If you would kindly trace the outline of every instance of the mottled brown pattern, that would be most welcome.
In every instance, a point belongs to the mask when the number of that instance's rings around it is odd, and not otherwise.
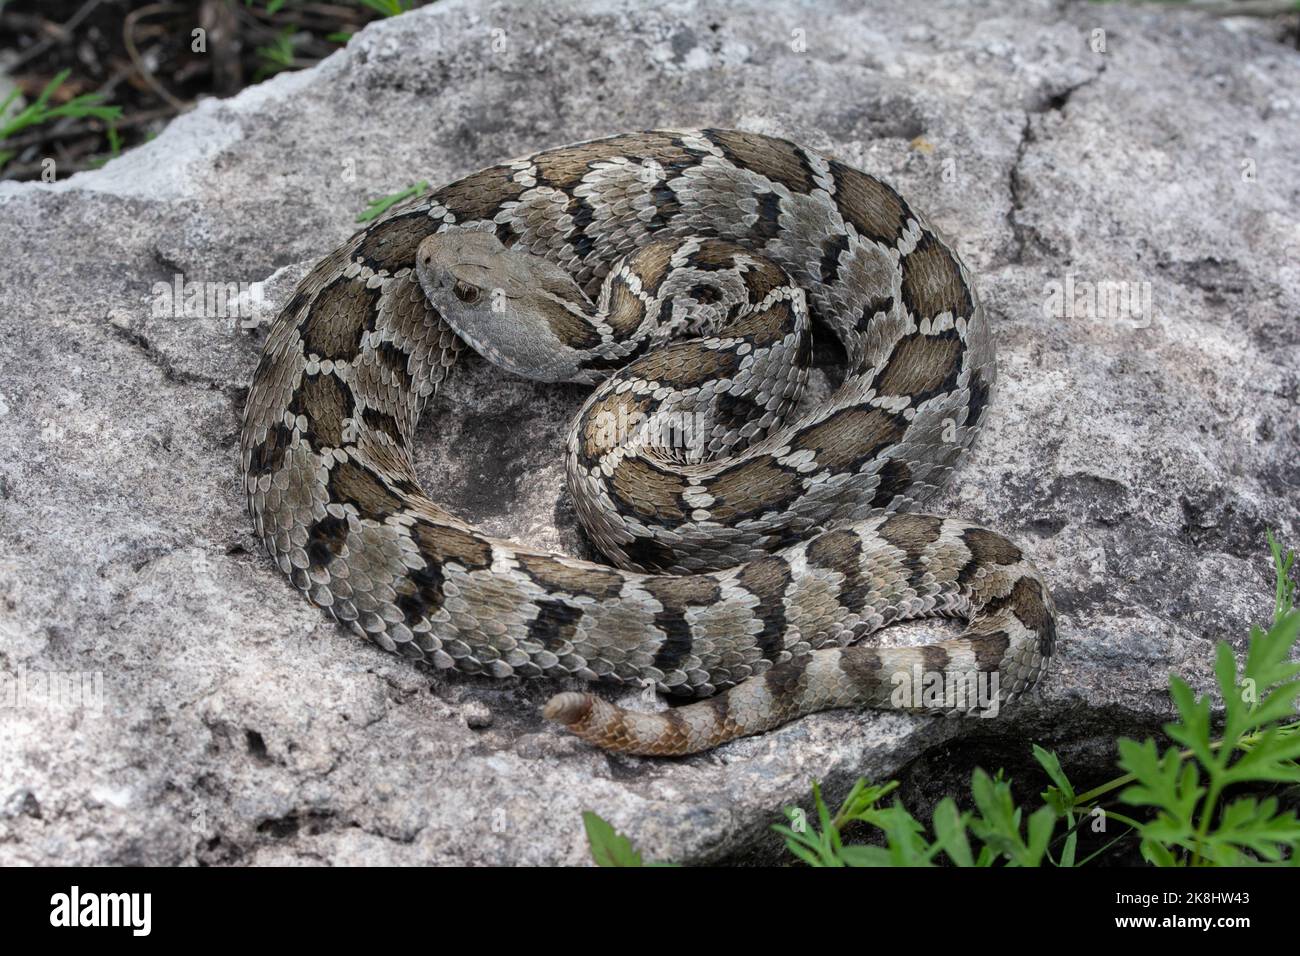
[[[376,520],[383,520],[400,509],[402,505],[402,499],[387,487],[382,479],[377,474],[354,461],[335,463],[329,472],[328,483],[330,498],[334,501],[353,505],[360,517]]]
[[[946,670],[950,662],[950,655],[943,647],[936,645],[924,645],[916,649],[920,652],[923,673],[938,674]]]
[[[285,453],[295,440],[293,430],[280,423],[276,423],[268,432],[265,438],[252,446],[250,453],[249,475],[260,476],[276,473],[282,467]]]
[[[743,251],[734,243],[718,239],[706,239],[700,243],[699,248],[686,257],[686,266],[705,271],[722,270],[730,270],[737,267],[737,255]]]
[[[1040,582],[1028,577],[1020,577],[1011,590],[1011,603],[1015,616],[1027,629],[1039,636],[1039,652],[1044,655],[1051,655],[1056,635],[1054,617],[1049,605],[1049,600]]]
[[[879,536],[914,559],[923,554],[926,548],[937,540],[942,526],[942,519],[934,516],[914,514],[898,514],[888,518],[878,529]]]
[[[839,471],[875,458],[886,448],[898,442],[905,432],[905,422],[898,416],[879,408],[853,407],[838,411],[824,421],[801,432],[792,444],[793,448],[814,451],[819,465]]]
[[[416,248],[424,238],[436,231],[439,222],[430,218],[426,209],[421,209],[392,216],[387,223],[387,228],[368,232],[355,253],[366,264],[378,271],[385,271],[390,275],[401,269],[414,266]]]
[[[884,463],[877,474],[879,482],[872,498],[871,505],[877,508],[888,508],[898,496],[905,495],[914,483],[914,478],[907,462],[892,457]]]
[[[635,376],[670,387],[680,389],[692,387],[706,381],[731,377],[740,366],[743,357],[734,351],[726,349],[687,350],[680,345],[674,345],[643,357],[628,367],[627,377]]]
[[[659,289],[669,272],[673,255],[681,246],[676,242],[655,242],[646,246],[628,258],[627,266],[640,280],[643,292],[652,296],[657,294]]]
[[[797,699],[801,694],[807,668],[812,658],[807,654],[794,657],[787,662],[775,666],[766,672],[763,679],[769,693],[775,698]]]
[[[570,194],[590,171],[594,163],[607,162],[611,159],[610,152],[598,143],[578,145],[550,151],[535,158],[540,180],[548,185]]]
[[[490,566],[492,558],[491,546],[478,535],[450,525],[433,523],[419,518],[411,529],[411,535],[422,555],[442,565],[448,562],[455,562],[467,570],[483,569]]]
[[[972,564],[983,566],[990,565],[1010,565],[1018,563],[1024,558],[1020,549],[999,534],[979,528],[971,528],[964,531],[961,537],[971,554]]]
[[[771,137],[731,131],[655,131],[547,151],[527,161],[542,187],[564,190],[558,202],[518,207],[524,188],[503,165],[473,174],[368,226],[319,264],[300,284],[271,330],[249,394],[240,449],[250,512],[269,553],[297,587],[336,618],[400,655],[465,672],[649,679],[673,694],[724,693],[662,714],[631,714],[589,693],[559,693],[544,713],[592,743],[624,753],[688,754],[829,707],[867,704],[957,714],[976,706],[964,701],[895,700],[893,676],[918,670],[961,683],[971,667],[1000,678],[999,705],[1032,688],[1056,645],[1055,615],[1042,578],[1020,549],[993,532],[930,515],[873,511],[912,508],[939,487],[972,439],[991,394],[995,366],[989,330],[955,253],[892,189],[870,176]],[[721,351],[713,339],[677,342],[638,359],[598,389],[586,411],[612,420],[611,434],[597,434],[589,416],[571,437],[574,501],[594,543],[627,571],[496,541],[448,514],[421,491],[404,441],[422,401],[443,381],[462,346],[422,297],[419,274],[370,283],[371,270],[391,274],[411,264],[416,243],[443,219],[439,202],[461,223],[489,218],[506,246],[549,256],[607,308],[602,314],[566,280],[539,280],[545,303],[520,318],[539,320],[573,348],[579,378],[608,373],[657,342],[655,325],[693,298],[726,306],[677,310],[689,324],[678,335],[741,336]],[[811,335],[783,344],[805,315],[788,302],[736,319],[790,282],[796,275],[823,328],[841,339],[848,371],[828,403],[779,419],[799,401]],[[840,647],[898,619],[949,615],[966,621],[962,635],[920,647]],[[636,428],[646,413],[703,416],[703,433],[680,432],[681,444]],[[643,305],[617,273],[602,292],[601,280],[621,258],[657,309],[643,324]],[[915,412],[933,397],[965,427],[939,442],[934,416]],[[632,432],[648,443],[610,454]],[[830,170],[829,191],[817,185],[813,169]],[[693,270],[673,274],[674,254]],[[929,325],[944,312],[961,321]]]
[[[764,257],[752,257],[742,266],[741,275],[748,290],[751,301],[760,302],[772,291],[787,284],[789,280],[785,272],[774,263]]]
[[[913,403],[919,405],[927,399],[950,388],[961,368],[962,345],[957,336],[916,334],[903,337],[896,345],[885,367],[875,382],[880,395],[900,395],[913,396]]]
[[[903,272],[902,293],[904,304],[917,319],[932,318],[945,313],[956,316],[970,316],[972,308],[969,288],[961,276],[960,269],[952,252],[931,233],[925,233],[913,251],[904,257],[902,264]]]
[[[709,606],[717,602],[721,593],[718,582],[707,576],[660,576],[648,578],[645,584],[646,590],[669,610],[681,611],[690,606]]]
[[[848,530],[828,532],[814,540],[806,550],[810,567],[820,567],[837,572],[841,575],[837,599],[840,606],[850,612],[863,605],[873,585],[872,579],[863,572],[863,546],[860,536]]]
[[[291,411],[308,419],[308,432],[306,436],[316,448],[331,447],[341,447],[344,443],[344,424],[353,415],[354,401],[350,388],[336,376],[331,374],[305,375],[290,405]]]
[[[359,355],[366,325],[377,309],[380,295],[380,289],[368,287],[360,280],[339,277],[326,286],[316,297],[307,316],[298,327],[305,355],[349,363]]]
[[[711,491],[716,501],[711,511],[716,520],[727,522],[773,510],[785,510],[790,500],[801,488],[798,476],[769,460],[760,458],[750,460],[722,472],[711,484]]]
[[[599,345],[601,340],[598,332],[587,322],[582,319],[561,303],[539,298],[535,303],[543,315],[551,331],[561,343],[576,349],[587,350]]]
[[[622,339],[635,332],[645,318],[645,306],[642,300],[632,292],[625,279],[620,277],[613,280],[611,285],[608,311],[605,319],[618,339]]]
[[[853,684],[867,692],[880,686],[889,687],[889,675],[885,673],[880,653],[876,648],[860,646],[855,646],[845,651],[840,658],[841,668]]]
[[[808,193],[814,188],[812,173],[799,147],[787,142],[775,142],[767,138],[741,132],[714,129],[707,131],[708,138],[719,147],[731,161],[741,167],[755,172],[783,185],[793,193]]]
[[[847,576],[857,576],[861,570],[861,541],[859,536],[849,531],[831,531],[818,537],[809,544],[806,553],[810,564],[836,571]]]
[[[514,173],[508,166],[498,165],[479,171],[436,191],[432,198],[446,207],[455,217],[457,224],[483,220],[492,220],[507,203],[518,200],[526,188],[513,179]]]
[[[615,392],[606,395],[589,407],[584,417],[580,443],[584,461],[589,464],[616,447],[621,440],[630,436],[624,433],[637,429],[651,405],[651,399],[647,396],[638,396],[630,392]]]
[[[610,569],[588,566],[579,566],[574,561],[548,555],[521,554],[518,558],[521,568],[541,586],[549,590],[562,592],[576,596],[585,596],[600,600],[618,597],[623,584],[623,576]]]
[[[902,198],[891,188],[874,177],[837,162],[831,162],[830,168],[835,184],[835,201],[843,218],[854,227],[860,237],[893,247],[900,239],[912,215]]]
[[[661,131],[644,131],[619,137],[619,153],[640,164],[655,163],[668,175],[685,168],[696,166],[703,153],[698,150],[688,149],[677,136]]]
[[[972,638],[977,638],[972,641],[975,654],[976,667],[979,672],[988,673],[999,671],[1011,643],[1011,637],[1005,630],[972,626],[969,630]]]
[[[615,475],[613,485],[621,500],[636,513],[644,517],[679,519],[683,516],[681,496],[686,486],[680,478],[654,466],[642,459],[630,459]]]
[[[362,415],[364,424],[371,432],[385,434],[396,445],[403,445],[404,439],[398,421],[393,415],[380,411],[374,408],[366,408]]]
[[[771,307],[750,313],[726,325],[721,334],[728,336],[748,338],[756,348],[763,348],[781,341],[795,330],[794,316],[789,302],[782,300],[774,303]]]
[[[744,565],[738,578],[740,585],[754,595],[763,603],[778,601],[783,596],[790,581],[790,572],[788,563],[779,558],[771,557],[757,559]]]
[[[738,576],[738,584],[757,599],[757,605],[752,612],[762,624],[762,629],[756,637],[759,648],[763,651],[765,659],[773,660],[778,657],[783,645],[783,638],[787,625],[784,598],[792,579],[792,573],[788,562],[778,557],[758,558],[746,564]]]
[[[407,354],[391,342],[384,341],[380,343],[369,351],[367,357],[369,362],[387,371],[393,383],[400,389],[404,391],[409,389],[412,381],[412,377],[409,370],[410,360]]]

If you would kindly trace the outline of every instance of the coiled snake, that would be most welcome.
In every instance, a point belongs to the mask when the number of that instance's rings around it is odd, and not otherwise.
[[[994,710],[1034,685],[1054,648],[1052,601],[1036,569],[1014,544],[989,530],[912,510],[946,481],[980,427],[995,376],[992,339],[966,270],[951,248],[894,190],[875,178],[784,140],[724,129],[627,134],[543,152],[477,172],[384,215],[319,263],[301,283],[271,328],[245,410],[241,447],[248,504],[258,532],[276,564],[317,606],[392,652],[462,672],[654,682],[662,691],[708,698],[654,714],[624,710],[590,693],[553,696],[544,714],[601,748],[654,755],[693,753],[825,708],[867,705],[954,714]],[[618,569],[492,539],[430,500],[417,483],[409,448],[420,410],[456,362],[463,341],[507,370],[540,379],[600,383],[574,424],[566,453],[570,488],[590,536]],[[871,648],[853,642],[893,621],[934,615],[965,619],[962,635],[926,646]],[[813,333],[836,336],[845,354],[845,378],[826,400],[800,410]]]

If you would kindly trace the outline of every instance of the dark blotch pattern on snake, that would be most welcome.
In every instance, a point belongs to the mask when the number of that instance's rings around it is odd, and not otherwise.
[[[639,132],[557,149],[482,170],[387,213],[314,267],[273,325],[251,388],[242,431],[242,459],[250,513],[273,561],[309,599],[365,637],[406,657],[468,672],[655,684],[666,693],[708,698],[658,713],[627,712],[590,693],[560,693],[545,714],[601,748],[654,755],[687,754],[830,707],[873,706],[956,714],[1008,703],[1036,684],[1054,648],[1054,611],[1033,563],[1007,538],[965,522],[915,512],[947,480],[979,430],[995,376],[992,339],[966,269],[953,251],[893,189],[873,177],[784,140],[732,130]],[[485,535],[432,501],[417,483],[409,449],[421,407],[446,378],[465,342],[504,369],[541,380],[596,384],[571,432],[566,455],[570,489],[589,535],[617,567],[536,551]],[[867,648],[859,639],[895,621],[952,616],[966,622],[961,636],[918,647]],[[847,356],[844,378],[825,401],[801,405],[814,333],[835,335]]]

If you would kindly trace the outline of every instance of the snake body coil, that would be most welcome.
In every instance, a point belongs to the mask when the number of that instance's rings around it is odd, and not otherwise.
[[[1050,596],[1032,563],[1005,537],[963,522],[912,512],[949,477],[978,430],[995,376],[992,340],[966,270],[953,251],[895,191],[871,176],[783,140],[724,129],[627,134],[544,152],[477,172],[383,216],[325,259],[303,280],[271,329],[244,414],[242,457],[250,513],[272,559],[313,602],[387,650],[463,672],[655,682],[662,691],[709,698],[655,714],[628,712],[588,693],[561,693],[545,714],[602,748],[658,755],[691,753],[820,709],[865,705],[954,714],[997,708],[1032,687],[1052,653],[1056,630]],[[428,499],[417,483],[409,449],[421,407],[453,366],[464,341],[506,369],[544,379],[600,382],[570,432],[567,475],[583,524],[617,569],[490,538]],[[868,648],[853,642],[894,621],[935,615],[965,619],[962,635],[923,647]],[[838,337],[847,359],[844,380],[827,399],[799,413],[815,333]]]

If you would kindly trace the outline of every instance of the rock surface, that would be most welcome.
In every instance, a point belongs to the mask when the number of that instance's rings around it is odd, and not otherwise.
[[[836,796],[857,776],[902,777],[917,804],[961,781],[973,763],[1023,769],[1031,740],[1058,749],[1083,781],[1112,767],[1114,734],[1152,732],[1167,715],[1167,672],[1206,685],[1214,640],[1241,641],[1270,610],[1265,528],[1297,542],[1300,446],[1296,352],[1300,311],[1300,56],[1253,23],[1087,4],[746,4],[483,4],[451,1],[373,25],[322,65],[198,107],[151,142],[96,171],[48,186],[0,184],[0,428],[0,863],[579,863],[588,859],[580,811],[598,810],[650,857],[688,862],[776,858],[769,825],[819,777]],[[630,128],[724,125],[789,136],[888,179],[958,242],[999,332],[1001,376],[989,425],[954,487],[932,509],[982,521],[1018,539],[1046,572],[1062,617],[1058,661],[1040,696],[996,720],[956,722],[877,713],[830,713],[678,763],[604,757],[543,724],[538,709],[555,686],[435,676],[354,640],[297,597],[255,545],[238,489],[236,442],[240,411],[263,336],[236,319],[163,314],[155,283],[268,281],[255,317],[272,315],[307,266],[346,237],[367,200],[423,178],[443,182],[509,156]],[[516,383],[473,360],[427,413],[420,463],[428,489],[494,530],[580,552],[562,485],[559,436],[582,390]],[[1053,287],[1068,279],[1148,292],[1151,308],[1136,317],[1110,305],[1054,309]]]

